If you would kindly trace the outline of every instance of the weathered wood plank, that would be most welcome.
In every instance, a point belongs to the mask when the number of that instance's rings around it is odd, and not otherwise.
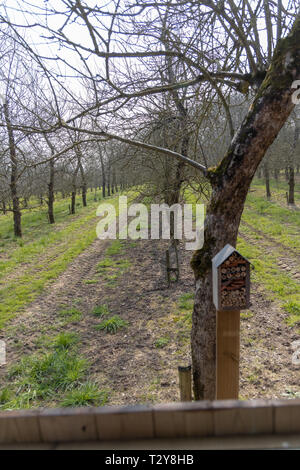
[[[3,413],[0,414],[0,443],[15,443],[36,442],[40,442],[41,440],[38,417],[38,413],[35,411],[30,411],[15,411]]]
[[[214,436],[252,435],[267,434],[300,433],[300,399],[294,400],[260,400],[244,401],[228,400],[211,402],[207,401],[174,403],[151,406],[115,407],[67,409],[48,409],[36,411],[28,411],[6,412],[0,413],[0,445],[11,444],[42,443],[46,444],[63,442],[96,441],[122,441],[150,439],[207,438]]]
[[[202,402],[200,407],[199,403],[185,402],[187,403],[176,404],[158,405],[153,408],[154,427],[155,437],[160,438],[175,438],[188,437],[209,436],[213,435],[213,411],[211,407],[211,402]]]
[[[273,401],[274,411],[274,429],[275,433],[300,433],[300,398],[295,400],[289,400]]]
[[[42,442],[57,442],[93,440],[97,440],[98,436],[96,426],[96,422],[94,409],[90,408],[80,408],[74,409],[48,409],[40,412],[39,417],[39,422]]]
[[[242,401],[238,402],[231,400],[225,401],[215,401],[213,404],[214,410],[214,432],[216,436],[227,435],[250,435],[264,433],[273,433],[273,409],[271,404],[263,400],[256,400],[244,402]]]
[[[151,407],[143,406],[130,406],[128,407],[105,407],[97,409],[95,413],[97,428],[100,440],[120,439],[118,440],[135,438],[137,439],[150,438],[154,437],[152,411]]]

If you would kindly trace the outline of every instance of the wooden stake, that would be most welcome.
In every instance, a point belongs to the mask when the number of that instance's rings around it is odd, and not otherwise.
[[[179,379],[180,395],[180,400],[183,401],[192,401],[191,384],[191,365],[187,366],[178,366]]]
[[[216,352],[216,399],[238,399],[239,393],[239,366],[240,344],[240,313],[239,309],[234,311],[217,311],[217,319]]]

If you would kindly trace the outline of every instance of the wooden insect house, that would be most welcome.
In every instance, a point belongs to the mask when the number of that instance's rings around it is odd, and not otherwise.
[[[213,300],[217,310],[239,310],[249,308],[250,296],[250,262],[244,257],[233,247],[229,243],[212,259],[213,291]]]

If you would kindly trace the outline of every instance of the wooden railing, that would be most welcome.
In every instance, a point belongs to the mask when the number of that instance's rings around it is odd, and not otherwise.
[[[0,444],[49,443],[88,441],[102,441],[177,438],[203,438],[221,436],[247,436],[263,434],[273,435],[286,433],[295,434],[300,434],[300,399],[290,400],[216,401],[212,402],[207,401],[166,404],[151,406],[110,407],[92,408],[52,409],[9,411],[0,413]]]

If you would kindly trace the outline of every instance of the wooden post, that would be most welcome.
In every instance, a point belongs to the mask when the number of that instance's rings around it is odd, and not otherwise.
[[[239,393],[239,367],[240,345],[240,311],[238,310],[226,311],[217,311],[216,363],[216,399],[238,399]]]
[[[179,380],[180,396],[180,400],[183,401],[192,401],[191,382],[191,365],[187,366],[178,366]]]

